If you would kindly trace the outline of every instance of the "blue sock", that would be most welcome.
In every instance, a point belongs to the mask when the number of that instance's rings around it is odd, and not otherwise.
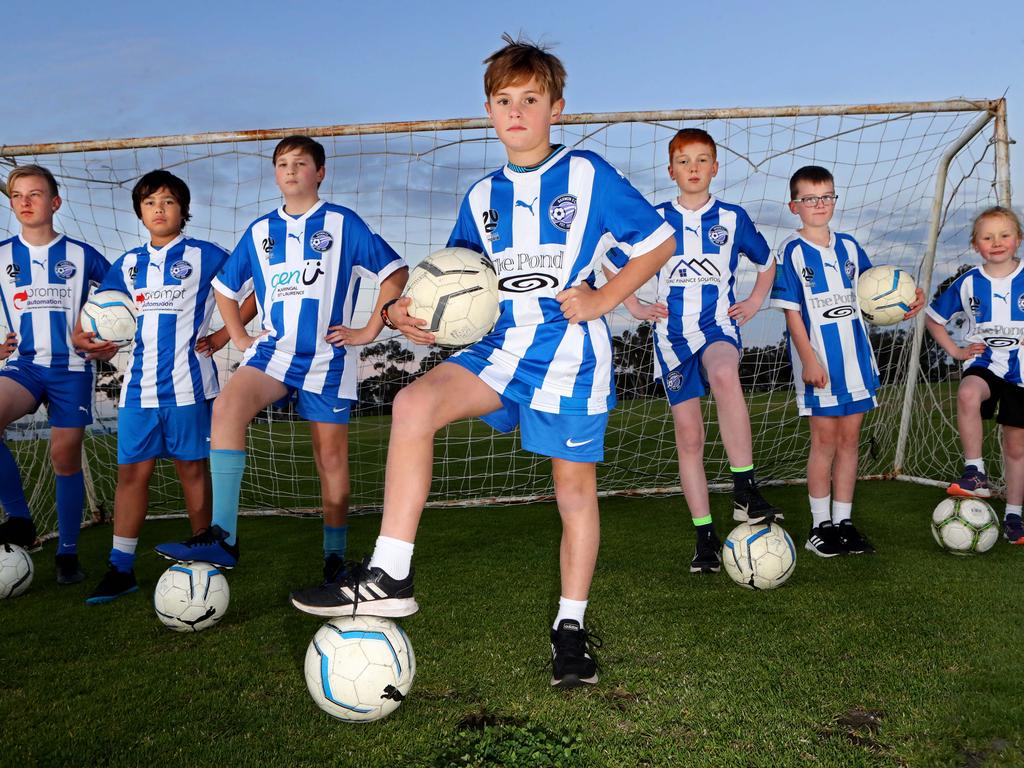
[[[5,441],[0,440],[0,505],[9,516],[31,519],[30,511],[24,493],[18,466],[7,446]]]
[[[56,499],[59,539],[58,554],[77,554],[77,545],[83,519],[83,512],[85,492],[83,473],[80,471],[72,475],[56,476]]]
[[[246,456],[245,451],[225,449],[211,449],[210,454],[210,467],[213,496],[213,510],[212,523],[218,526],[228,533],[227,543],[233,545],[236,541],[238,510],[241,483],[245,467]]]
[[[133,553],[124,552],[113,547],[110,554],[109,559],[110,564],[114,566],[117,570],[123,573],[127,573],[133,570],[136,555]]]
[[[323,548],[325,560],[331,554],[344,558],[347,547],[347,539],[348,525],[333,527],[325,524],[323,527]]]

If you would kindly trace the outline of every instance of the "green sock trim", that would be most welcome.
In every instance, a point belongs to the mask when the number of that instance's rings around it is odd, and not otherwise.
[[[734,467],[730,466],[731,472],[736,473],[752,471],[754,469],[754,465],[752,464],[745,467]]]
[[[711,524],[714,520],[710,514],[700,518],[692,518],[694,526],[697,527]]]

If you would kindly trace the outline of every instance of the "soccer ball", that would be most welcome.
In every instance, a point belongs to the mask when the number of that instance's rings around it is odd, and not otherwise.
[[[478,341],[494,327],[499,314],[499,292],[496,272],[489,258],[466,248],[445,248],[430,255],[414,268],[403,295],[412,298],[408,311],[411,316],[429,321],[423,330],[434,334],[438,345],[461,346]]]
[[[932,513],[931,526],[932,533],[937,543],[945,550],[957,555],[966,555],[983,553],[991,549],[999,537],[1000,523],[994,510],[985,502],[975,498],[948,498],[941,501]]]
[[[84,331],[95,333],[98,340],[107,341],[123,346],[129,343],[135,336],[137,320],[137,311],[134,299],[127,294],[114,290],[95,292],[82,308],[80,319]]]
[[[154,604],[157,615],[163,624],[177,632],[198,632],[217,624],[227,611],[230,594],[227,580],[216,566],[201,561],[187,564],[176,564],[167,569],[157,583],[154,594]]]
[[[791,575],[795,567],[795,547],[788,533],[779,524],[756,524],[742,523],[729,534],[723,548],[722,557],[726,572],[738,585],[755,590],[771,589],[782,585]]]
[[[16,545],[5,543],[0,545],[0,599],[16,597],[27,591],[32,581],[34,570],[33,561],[27,552],[22,548]]]
[[[358,616],[334,618],[320,627],[309,644],[306,654],[304,668],[307,687],[314,700],[321,709],[338,719],[355,722],[373,721],[385,717],[397,708],[408,694],[414,679],[416,667],[413,649],[406,633],[390,619]]]
[[[869,322],[877,326],[889,326],[902,321],[916,297],[916,285],[911,275],[904,270],[891,266],[878,266],[867,270],[858,278],[857,293],[862,316]]]

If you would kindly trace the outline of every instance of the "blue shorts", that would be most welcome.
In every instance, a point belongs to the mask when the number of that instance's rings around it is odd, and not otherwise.
[[[553,414],[535,410],[525,405],[502,396],[502,408],[481,417],[484,422],[498,431],[509,432],[519,426],[521,434],[521,445],[524,450],[545,456],[583,463],[603,462],[604,454],[604,441],[608,420],[608,413],[594,414]]]
[[[706,394],[709,386],[703,366],[703,355],[710,345],[719,342],[725,342],[735,347],[742,355],[742,350],[737,340],[722,334],[716,334],[713,338],[708,338],[705,344],[692,355],[675,368],[667,371],[661,364],[660,355],[657,362],[662,369],[662,383],[671,407],[690,399],[702,397]]]
[[[876,405],[875,397],[870,397],[838,405],[828,406],[817,406],[809,408],[799,408],[799,416],[823,416],[838,417],[864,413],[873,409]]]
[[[348,424],[350,420],[351,409],[355,401],[326,394],[319,394],[288,386],[288,394],[274,403],[274,407],[285,408],[291,402],[295,402],[295,411],[299,416],[307,421],[333,424]]]
[[[118,409],[118,464],[132,464],[158,458],[164,458],[187,461],[208,459],[210,450],[210,432],[212,401],[183,406],[166,406],[150,408],[134,407],[123,407]]]
[[[20,360],[15,360],[0,369],[0,377],[10,378],[30,392],[37,402],[47,404],[50,426],[61,428],[85,427],[93,422],[92,407],[93,375],[92,371],[72,371],[55,369]]]

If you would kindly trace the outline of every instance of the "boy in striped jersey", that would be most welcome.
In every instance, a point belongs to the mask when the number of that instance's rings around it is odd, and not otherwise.
[[[561,601],[550,635],[554,670],[551,685],[566,687],[597,682],[596,662],[590,655],[584,615],[600,539],[595,465],[602,457],[608,411],[614,404],[610,333],[603,316],[661,268],[675,246],[672,231],[626,179],[597,155],[550,144],[551,125],[562,115],[565,72],[560,60],[540,47],[505,37],[507,45],[488,58],[484,80],[487,112],[508,154],[508,163],[472,186],[464,199],[448,245],[473,249],[491,259],[499,278],[500,316],[492,333],[403,389],[395,399],[388,457],[381,533],[370,561],[332,588],[294,593],[291,600],[299,609],[318,615],[359,614],[406,617],[419,609],[413,596],[412,546],[430,486],[434,437],[437,430],[457,419],[479,416],[501,432],[520,427],[523,449],[551,458],[556,499],[563,526],[561,549]],[[426,322],[407,315],[408,298],[386,306],[388,320],[415,343],[431,343],[434,337],[420,328]],[[596,291],[594,275],[612,241],[618,243],[631,259],[618,276]]]
[[[59,536],[56,559],[57,583],[74,584],[85,579],[76,552],[84,505],[84,482],[80,460],[85,426],[92,423],[93,365],[72,349],[71,334],[92,283],[100,283],[110,266],[95,248],[54,231],[53,218],[61,205],[57,184],[50,170],[34,165],[16,167],[7,177],[11,208],[21,225],[21,234],[0,243],[0,306],[3,321],[10,330],[0,351],[0,427],[0,433],[12,422],[46,403],[50,423],[51,459],[56,478],[56,500]],[[0,541],[32,548],[37,533],[24,494],[18,466],[6,444],[0,440],[0,503],[8,517],[0,527]]]
[[[669,144],[669,175],[679,188],[678,199],[658,205],[657,210],[676,231],[677,252],[658,274],[656,304],[642,304],[634,294],[623,303],[636,319],[653,321],[657,376],[662,382],[672,411],[681,483],[697,536],[696,551],[689,568],[692,573],[719,572],[721,543],[714,528],[703,460],[705,437],[700,401],[709,385],[715,399],[720,432],[731,467],[735,520],[766,523],[783,515],[762,496],[755,481],[750,420],[739,377],[739,365],[742,348],[739,329],[757,313],[770,292],[776,266],[767,243],[743,208],[716,199],[708,190],[718,170],[716,143],[707,131],[693,128],[679,130]],[[736,303],[734,287],[741,254],[747,257],[759,271],[753,288],[747,299]],[[621,266],[621,254],[613,249],[606,270],[612,273]]]
[[[790,211],[800,217],[802,226],[781,245],[771,304],[784,311],[799,415],[810,417],[810,440],[807,475],[812,527],[804,548],[822,557],[875,552],[873,547],[851,522],[852,504],[857,473],[860,430],[865,413],[875,407],[875,395],[880,384],[877,366],[856,296],[857,277],[872,266],[864,250],[851,235],[832,232],[829,226],[837,198],[832,173],[819,166],[804,166],[790,178]],[[914,317],[925,304],[920,288],[906,318]]]
[[[957,422],[966,464],[962,478],[950,485],[948,491],[951,495],[989,497],[991,493],[982,456],[983,420],[995,417],[1002,430],[1006,508],[1004,520],[1004,536],[1011,544],[1024,545],[1021,509],[1024,498],[1024,376],[1021,346],[1024,335],[1024,271],[1016,254],[1024,236],[1018,216],[1008,208],[997,206],[983,211],[974,221],[971,243],[984,262],[961,275],[928,307],[926,325],[938,344],[954,359],[964,361],[964,371],[958,391]],[[966,319],[964,347],[957,346],[944,327],[958,313],[962,313]]]
[[[228,339],[226,328],[206,335],[215,305],[211,283],[229,255],[216,244],[184,236],[183,229],[190,219],[190,190],[184,181],[163,169],[143,174],[132,190],[133,209],[149,233],[149,242],[121,255],[107,274],[99,290],[116,290],[134,297],[137,308],[137,327],[121,388],[118,412],[118,478],[114,505],[113,538],[108,571],[85,603],[104,604],[138,589],[133,567],[139,534],[146,515],[150,481],[158,458],[173,459],[181,485],[193,533],[210,526],[210,487],[208,469],[211,402],[220,389],[212,356]],[[118,350],[114,344],[96,341],[92,332],[84,333],[78,326],[74,343],[94,358],[109,360]],[[242,313],[247,320],[255,316],[255,300],[249,297]]]
[[[325,176],[325,147],[306,136],[289,136],[278,142],[273,154],[275,178],[284,200],[282,206],[252,222],[214,282],[216,301],[232,341],[245,355],[213,406],[210,466],[212,478],[213,517],[211,526],[184,542],[158,545],[157,552],[172,560],[209,562],[230,569],[238,562],[237,523],[241,481],[244,470],[246,427],[265,406],[295,397],[297,415],[309,421],[316,465],[319,472],[324,513],[323,581],[334,581],[344,573],[349,495],[348,426],[351,407],[356,397],[357,355],[352,347],[373,341],[384,327],[379,311],[384,303],[398,296],[409,274],[402,259],[350,209],[321,200],[318,189]],[[378,304],[365,328],[351,328],[360,279],[374,279],[380,286]],[[263,328],[259,334],[249,335],[239,314],[239,300],[254,291]]]

